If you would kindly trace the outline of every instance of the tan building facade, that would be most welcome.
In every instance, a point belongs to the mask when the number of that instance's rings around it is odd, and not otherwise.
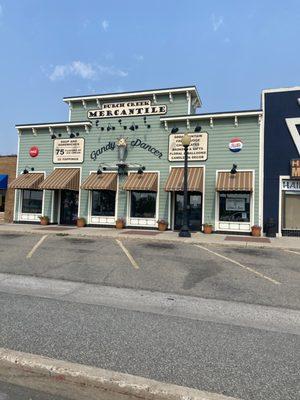
[[[0,222],[12,222],[13,218],[14,206],[14,190],[8,188],[9,183],[10,183],[14,180],[16,176],[16,172],[17,156],[15,155],[8,155],[6,156],[0,156]]]

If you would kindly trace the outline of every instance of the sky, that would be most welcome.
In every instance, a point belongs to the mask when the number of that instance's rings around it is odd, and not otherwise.
[[[63,97],[89,94],[196,85],[204,106],[197,112],[216,112],[259,108],[261,89],[300,85],[300,0],[217,0],[150,0],[104,0],[0,0],[0,154],[17,153],[17,133],[14,124],[63,121],[68,121],[68,106],[62,101]]]

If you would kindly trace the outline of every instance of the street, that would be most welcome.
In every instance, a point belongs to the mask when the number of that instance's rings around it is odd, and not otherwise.
[[[1,234],[0,297],[1,309],[0,346],[12,349],[95,366],[195,388],[248,400],[256,399],[293,400],[299,397],[299,351],[300,315],[299,311],[300,253],[273,249],[210,245],[206,246],[146,239],[79,238],[57,235],[30,235],[17,233]]]

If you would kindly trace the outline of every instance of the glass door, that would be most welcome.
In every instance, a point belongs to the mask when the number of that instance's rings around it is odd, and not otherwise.
[[[61,193],[61,197],[60,218],[60,224],[67,225],[75,225],[78,215],[78,199],[79,193],[75,191],[67,190],[62,190]]]
[[[188,212],[189,229],[193,231],[200,231],[202,227],[202,194],[199,192],[188,192],[187,210]],[[182,192],[176,192],[174,198],[175,196],[175,206],[174,225],[174,229],[179,231],[182,226],[183,222],[183,197],[184,197]]]

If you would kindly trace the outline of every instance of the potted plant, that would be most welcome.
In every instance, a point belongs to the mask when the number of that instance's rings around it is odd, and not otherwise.
[[[86,221],[85,218],[81,217],[79,219],[78,217],[76,223],[77,227],[78,227],[80,228],[85,226],[86,225]]]
[[[49,223],[49,217],[47,216],[41,216],[39,217],[40,221],[40,224],[43,225],[48,225]]]
[[[162,219],[157,221],[158,225],[158,230],[160,231],[164,231],[166,230],[168,226],[168,222]]]
[[[116,229],[123,229],[125,226],[125,219],[123,218],[118,218],[116,221]]]
[[[204,225],[203,223],[203,232],[206,234],[211,234],[213,231],[213,225],[209,223],[205,223]]]
[[[262,230],[261,226],[257,225],[253,225],[251,228],[251,235],[255,237],[260,237],[261,235],[261,228]]]

